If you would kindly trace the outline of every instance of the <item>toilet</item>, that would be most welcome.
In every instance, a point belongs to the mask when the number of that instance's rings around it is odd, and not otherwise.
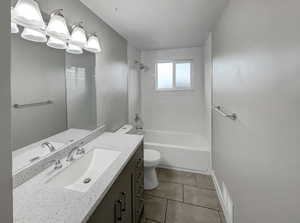
[[[161,159],[161,155],[159,151],[146,149],[144,151],[144,189],[146,190],[150,190],[155,189],[159,184],[156,169],[159,164]],[[125,125],[115,132],[117,134],[133,134],[134,132],[134,127],[130,125]]]
[[[160,153],[159,152],[155,150],[151,150],[145,149],[144,152],[144,189],[147,190],[151,190],[156,188],[159,184],[157,176],[156,169],[159,164],[161,157]]]

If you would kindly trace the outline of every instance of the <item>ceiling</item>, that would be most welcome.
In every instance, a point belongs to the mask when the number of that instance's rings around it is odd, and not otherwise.
[[[190,47],[201,46],[206,39],[214,23],[219,17],[228,0],[80,0],[103,20],[124,37],[131,44],[139,49],[144,50]]]

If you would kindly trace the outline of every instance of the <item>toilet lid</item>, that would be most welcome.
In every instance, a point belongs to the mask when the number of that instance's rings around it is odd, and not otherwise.
[[[144,150],[144,160],[150,162],[154,162],[160,160],[161,157],[159,152],[154,150],[146,150],[148,149]]]

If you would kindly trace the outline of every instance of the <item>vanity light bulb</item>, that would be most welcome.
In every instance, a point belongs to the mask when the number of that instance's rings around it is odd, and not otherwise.
[[[45,29],[46,26],[41,13],[39,6],[37,2],[33,0],[18,0],[18,1],[14,9],[14,16],[13,21],[18,24],[24,27],[39,29]]]
[[[11,7],[11,33],[15,34],[19,32],[19,29],[16,23],[13,21],[14,17],[14,9],[15,8]]]
[[[75,54],[80,55],[78,54],[83,54],[83,51],[81,47],[80,49],[80,47],[73,44],[69,43],[66,51],[71,54]]]
[[[18,33],[19,32],[19,28],[18,27],[16,24],[16,23],[11,22],[11,33],[14,34]]]
[[[43,31],[39,31],[32,29],[28,28],[24,28],[24,30],[21,35],[22,38],[29,41],[38,42],[44,43],[47,42],[47,38],[45,34],[45,33],[41,32]]]
[[[61,12],[61,10],[58,10],[52,14],[51,17],[50,21],[46,29],[46,34],[49,36],[66,41],[70,38],[70,34],[67,26],[66,21],[64,17]]]
[[[70,40],[70,43],[81,47],[83,48],[87,43],[87,39],[85,29],[84,31],[83,27],[79,26],[75,26],[73,29]]]
[[[47,43],[48,46],[56,49],[66,49],[67,47],[67,46],[66,42],[63,41],[54,37],[50,37]]]
[[[84,49],[90,52],[94,53],[98,53],[102,51],[99,41],[98,37],[95,35],[91,35],[89,38],[87,43]]]

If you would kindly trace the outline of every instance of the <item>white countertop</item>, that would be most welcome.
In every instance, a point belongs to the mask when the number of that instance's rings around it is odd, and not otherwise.
[[[95,209],[102,200],[109,189],[135,152],[143,138],[143,136],[135,135],[124,135],[109,133],[105,133],[100,136],[83,147],[88,151],[98,147],[122,152],[117,159],[101,177],[95,183],[88,192],[84,193],[77,192],[57,187],[51,187],[45,184],[51,174],[53,175],[53,165],[49,168],[20,186],[14,189],[13,193],[14,213],[14,222],[21,223],[73,223],[86,222]]]

